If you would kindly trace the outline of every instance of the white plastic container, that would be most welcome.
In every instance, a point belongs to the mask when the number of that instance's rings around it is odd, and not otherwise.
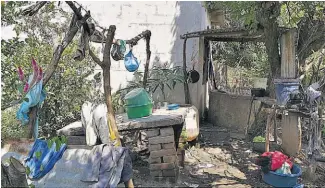
[[[199,113],[197,109],[193,106],[189,108],[188,107],[187,113],[185,117],[184,125],[183,127],[182,134],[185,138],[188,141],[192,141],[196,139],[198,137],[199,133]]]

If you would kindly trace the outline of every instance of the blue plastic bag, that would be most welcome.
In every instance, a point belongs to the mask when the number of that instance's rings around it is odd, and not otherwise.
[[[129,72],[133,72],[137,70],[139,67],[139,63],[136,57],[133,54],[131,49],[128,53],[128,54],[125,55],[124,60],[125,67]]]
[[[54,166],[57,161],[60,160],[63,154],[67,147],[66,143],[62,143],[59,147],[57,151],[56,146],[57,142],[53,142],[51,146],[49,148],[49,144],[46,140],[36,139],[32,148],[26,160],[25,161],[25,166],[28,167],[29,171],[27,175],[30,179],[35,180],[39,179],[46,175]]]
[[[27,125],[29,121],[29,117],[28,114],[31,108],[35,106],[39,105],[45,100],[46,96],[46,94],[44,90],[43,89],[43,79],[42,79],[34,86],[32,87],[26,95],[26,99],[27,97],[28,101],[23,101],[19,109],[18,110],[16,115],[18,120],[21,121],[22,125]],[[35,123],[34,130],[34,138],[37,138],[38,136],[38,118]],[[32,74],[29,78],[29,83],[30,85],[33,77],[33,75]]]

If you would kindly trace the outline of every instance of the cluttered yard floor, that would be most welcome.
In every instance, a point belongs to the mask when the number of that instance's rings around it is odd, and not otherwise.
[[[150,176],[150,172],[148,169],[148,156],[142,156],[137,152],[132,152],[133,164],[133,179],[135,187],[221,187],[270,187],[261,180],[261,173],[257,165],[254,164],[255,159],[260,154],[253,151],[251,144],[238,134],[234,134],[223,128],[214,126],[206,123],[200,126],[200,132],[199,141],[196,147],[192,146],[185,151],[185,163],[184,167],[181,167],[179,177],[177,183],[161,182],[154,181]],[[320,187],[324,185],[325,174],[317,170],[318,181],[310,182],[304,177],[305,173],[298,181],[306,186],[304,187]],[[2,148],[2,152],[14,152],[27,155],[27,146],[32,144],[32,143],[25,141],[27,143],[12,143],[13,149]],[[296,158],[295,162],[304,168],[307,164]],[[318,163],[322,165],[325,170],[325,167],[324,163]],[[124,187],[124,185],[120,183],[119,187]]]
[[[168,182],[158,182],[150,180],[150,173],[145,160],[142,160],[140,156],[134,163],[134,182],[136,187],[148,187],[152,186],[157,187],[221,187],[271,187],[263,182],[261,178],[261,173],[257,165],[254,164],[255,159],[260,154],[253,151],[250,143],[236,134],[231,134],[228,130],[208,124],[205,124],[200,127],[199,147],[192,147],[186,150],[185,159],[185,164],[184,168],[181,167],[178,181],[175,185]],[[314,187],[317,186],[324,186],[325,182],[320,180],[312,183],[302,177],[298,181],[306,186]],[[307,165],[297,158],[295,161],[302,167]],[[324,179],[324,174],[322,178],[318,179]]]

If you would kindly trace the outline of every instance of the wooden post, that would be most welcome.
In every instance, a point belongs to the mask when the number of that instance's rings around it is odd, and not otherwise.
[[[145,40],[146,38],[146,53],[147,55],[145,67],[143,81],[143,87],[146,88],[148,76],[149,69],[150,57],[151,57],[150,44],[151,32],[150,32],[146,35]]]
[[[270,145],[270,141],[269,137],[270,139],[271,128],[271,124],[273,123],[272,119],[274,116],[275,112],[275,108],[276,107],[272,106],[272,109],[267,109],[268,116],[267,119],[266,127],[265,142],[265,152],[269,152]]]
[[[187,38],[184,39],[183,48],[183,66],[184,82],[184,86],[185,102],[187,104],[191,104],[190,97],[189,89],[187,79],[188,79],[187,76],[187,72],[186,67],[187,69],[186,60],[186,46]]]
[[[292,113],[285,112],[283,115],[282,124],[282,143],[281,147],[288,155],[292,156],[296,156],[301,149],[301,124],[300,117]],[[297,65],[295,59],[296,59],[295,55],[296,55],[295,49],[296,37],[296,29],[292,29],[282,34],[281,39],[281,78],[288,78],[295,79],[298,70]]]
[[[110,136],[111,140],[116,142],[114,146],[121,146],[120,136],[119,135],[115,119],[115,114],[113,109],[111,93],[110,74],[111,61],[110,56],[110,51],[114,37],[115,33],[116,27],[115,25],[111,25],[108,30],[107,37],[106,35],[106,40],[104,50],[103,60],[102,67],[103,71],[104,89],[105,100],[107,107],[107,118],[110,134]]]

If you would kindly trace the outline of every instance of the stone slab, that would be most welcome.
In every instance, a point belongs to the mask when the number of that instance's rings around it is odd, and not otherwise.
[[[116,119],[118,128],[119,131],[138,130],[155,128],[168,127],[175,125],[180,125],[184,122],[184,118],[186,114],[188,107],[182,107],[176,110],[157,110],[151,115],[147,117],[132,119],[128,119],[127,114],[124,114],[116,115]]]
[[[174,136],[169,136],[161,137],[163,136],[158,136],[156,137],[152,137],[148,139],[149,144],[161,144],[170,143],[174,143],[174,138],[175,140]]]

